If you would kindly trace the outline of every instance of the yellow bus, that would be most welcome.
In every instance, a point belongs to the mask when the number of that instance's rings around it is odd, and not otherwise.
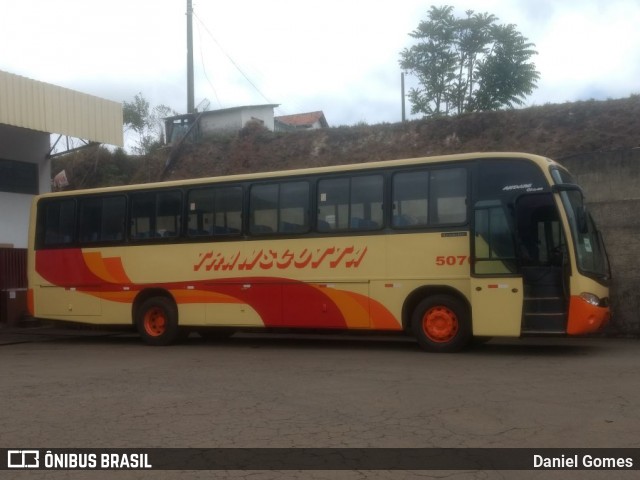
[[[540,334],[577,335],[598,331],[610,318],[608,286],[609,267],[601,236],[584,204],[582,191],[563,167],[550,159],[523,153],[477,153],[262,173],[47,194],[34,198],[30,228],[29,263],[29,303],[34,317],[90,324],[135,326],[146,344],[169,345],[188,332],[230,334],[241,329],[312,329],[404,332],[413,335],[422,348],[432,351],[459,351],[476,338]]]

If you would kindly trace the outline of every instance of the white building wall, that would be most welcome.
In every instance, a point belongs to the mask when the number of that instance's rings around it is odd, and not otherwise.
[[[272,105],[268,105],[266,106],[258,106],[247,108],[242,110],[242,126],[253,120],[258,120],[263,123],[264,127],[272,131],[274,130],[274,109]]]
[[[0,125],[0,158],[4,159],[38,164],[38,172],[39,193],[48,193],[51,189],[51,162],[46,157],[50,148],[50,138],[49,134],[21,128]],[[31,203],[34,195],[21,194],[8,192],[0,192],[0,245],[11,245],[17,248],[26,248],[28,243],[28,229]]]
[[[244,126],[242,122],[241,116],[239,111],[234,110],[232,111],[217,111],[204,114],[201,119],[200,124],[201,131],[204,133],[212,131],[231,130],[239,130]]]
[[[253,120],[258,120],[262,122],[264,127],[272,131],[274,130],[274,107],[277,105],[260,105],[256,106],[246,106],[205,112],[200,119],[200,132],[205,135],[209,132],[220,131],[237,131],[243,128],[249,122]]]
[[[28,243],[28,230],[29,224],[30,208],[33,196],[29,195],[0,192],[0,204],[2,207],[0,210],[0,224],[2,227],[0,231],[0,246],[7,246],[19,248],[26,248]]]

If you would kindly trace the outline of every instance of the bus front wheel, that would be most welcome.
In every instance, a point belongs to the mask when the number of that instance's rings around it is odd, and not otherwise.
[[[152,297],[142,302],[137,310],[135,321],[137,329],[140,334],[143,341],[149,345],[160,346],[168,345],[176,341],[180,332],[178,324],[178,314],[176,306],[173,301],[165,297]]]
[[[464,349],[470,342],[472,335],[470,317],[468,309],[462,301],[449,295],[433,295],[421,301],[414,310],[412,318],[412,326],[413,332],[419,344],[424,350],[436,352],[455,352]]]

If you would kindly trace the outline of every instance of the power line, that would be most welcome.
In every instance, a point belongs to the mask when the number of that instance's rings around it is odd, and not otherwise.
[[[244,78],[267,103],[272,103],[260,90],[248,76],[239,66],[235,61],[225,50],[197,14],[194,12],[193,14],[196,19],[202,26],[216,44],[221,51]]]
[[[223,106],[219,99],[217,91],[213,83],[210,79],[207,73],[205,65],[203,52],[202,45],[202,41],[201,32],[199,24],[196,25],[198,30],[198,34],[200,42],[200,52],[202,67],[204,75],[212,89],[217,102],[219,107],[223,109]]]

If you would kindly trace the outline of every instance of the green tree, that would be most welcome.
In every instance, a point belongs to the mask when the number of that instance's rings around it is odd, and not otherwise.
[[[465,11],[467,17],[455,18],[452,6],[431,6],[426,19],[409,35],[418,42],[400,52],[400,66],[406,72],[415,76],[420,86],[409,90],[408,96],[412,106],[412,113],[423,113],[428,116],[458,114],[469,111],[492,110],[523,104],[526,97],[535,89],[539,74],[530,59],[535,54],[534,45],[519,33],[514,25],[500,25],[496,16],[486,13],[476,13],[472,10]]]
[[[478,88],[475,97],[476,110],[496,110],[505,106],[511,108],[522,105],[527,95],[531,94],[535,88],[539,75],[533,63],[529,62],[530,57],[537,53],[521,34],[516,31],[514,25],[501,25],[492,27],[493,44],[491,52],[478,64],[477,69],[479,80]]]
[[[132,102],[123,101],[123,122],[125,131],[130,130],[134,132],[137,136],[136,144],[132,149],[134,153],[142,155],[148,154],[155,148],[163,143],[163,135],[164,129],[163,122],[163,118],[176,114],[172,109],[165,105],[159,105],[152,108],[141,92],[134,97]]]

